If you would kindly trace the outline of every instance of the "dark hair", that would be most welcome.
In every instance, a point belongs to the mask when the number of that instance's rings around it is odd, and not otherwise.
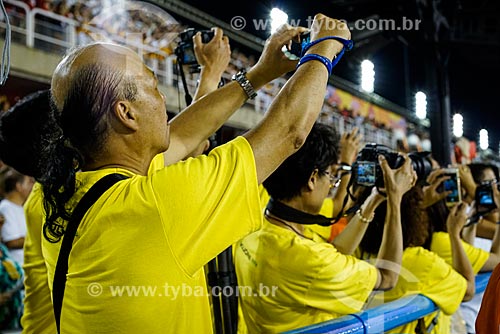
[[[45,131],[51,131],[50,129],[54,128],[55,122],[51,110],[49,90],[42,90],[28,95],[18,102],[10,109],[1,115],[0,122],[0,159],[13,168],[23,174],[35,177],[38,180],[41,176],[40,164],[41,162],[41,151],[44,144],[42,140]]]
[[[13,168],[9,168],[9,170],[5,171],[2,176],[2,189],[5,194],[7,194],[15,190],[16,190],[16,186],[18,183],[22,183],[24,179],[26,176],[20,173],[14,169]]]
[[[429,217],[433,217],[430,220],[431,224],[432,232],[447,232],[446,222],[449,214],[449,210],[444,199],[432,205],[427,210]]]
[[[44,206],[47,218],[43,229],[45,238],[51,242],[58,242],[64,233],[64,224],[59,218],[65,221],[70,220],[71,214],[66,205],[76,191],[76,173],[84,164],[94,161],[95,157],[102,153],[102,149],[107,139],[107,119],[116,103],[120,100],[134,101],[137,93],[137,87],[131,78],[125,77],[123,73],[108,65],[95,63],[82,66],[76,71],[68,88],[62,109],[56,119],[60,127],[54,131],[47,133],[47,144],[43,152],[45,164],[41,181],[44,195]]]
[[[490,164],[478,163],[473,163],[468,165],[469,167],[474,180],[477,184],[480,184],[483,180],[483,174],[485,170],[490,169],[492,170],[495,175],[495,179],[499,180],[499,172],[498,168],[494,165]]]
[[[420,208],[423,197],[423,193],[420,186],[415,186],[403,196],[401,203],[401,218],[403,242],[403,248],[421,246],[428,248],[427,243],[431,233],[431,228],[429,218],[425,209]],[[363,253],[377,254],[380,248],[382,240],[387,209],[387,205],[385,201],[376,209],[374,219],[369,225],[360,244],[360,247]]]
[[[337,152],[339,139],[338,135],[333,127],[319,123],[315,123],[303,146],[295,153],[288,158],[265,180],[263,184],[271,197],[276,200],[288,200],[300,195],[303,188],[307,183],[314,169],[318,169],[320,173],[325,171],[331,165],[338,162]]]

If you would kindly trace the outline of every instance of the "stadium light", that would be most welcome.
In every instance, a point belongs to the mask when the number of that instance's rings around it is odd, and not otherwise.
[[[370,93],[374,91],[374,84],[375,76],[374,65],[371,61],[367,60],[363,60],[361,64],[361,88],[365,91]]]
[[[288,22],[288,15],[283,11],[278,8],[273,8],[270,13],[271,23],[271,34],[272,34],[282,25]]]
[[[462,115],[457,113],[453,117],[453,135],[458,138],[463,136],[463,117]]]
[[[415,106],[416,116],[420,119],[425,119],[427,115],[427,105],[426,94],[420,91],[415,94],[415,102],[416,102]]]
[[[488,131],[485,129],[481,129],[479,133],[479,141],[480,147],[483,151],[484,150],[488,149],[489,145]]]

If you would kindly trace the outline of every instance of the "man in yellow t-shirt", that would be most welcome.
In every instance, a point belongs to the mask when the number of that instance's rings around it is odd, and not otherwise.
[[[238,329],[250,333],[276,333],[320,322],[360,310],[373,289],[388,289],[397,282],[398,273],[373,266],[350,255],[356,248],[375,209],[385,198],[374,191],[347,227],[331,244],[325,242],[319,235],[303,225],[306,220],[318,219],[317,214],[330,190],[332,165],[337,159],[334,142],[336,138],[333,128],[320,124],[315,124],[303,147],[288,159],[265,181],[264,185],[272,198],[266,209],[263,229],[241,240],[235,247],[235,263],[240,293],[241,316]],[[408,158],[400,170],[391,170],[385,160],[381,164],[385,176],[389,205],[392,210],[388,215],[385,237],[386,247],[378,256],[382,260],[400,263],[402,247],[399,214],[399,204],[401,197],[416,179]]]
[[[75,205],[92,184],[105,175],[116,172],[129,176],[106,192],[88,211],[81,223],[71,251],[61,318],[61,332],[192,332],[209,333],[212,329],[202,267],[206,262],[228,246],[260,226],[261,219],[257,186],[288,156],[300,147],[320,110],[323,96],[316,91],[325,88],[328,76],[323,62],[304,62],[289,80],[268,111],[269,117],[249,133],[215,150],[209,155],[173,165],[146,176],[153,157],[167,149],[169,142],[182,153],[188,146],[181,140],[193,141],[205,139],[212,130],[207,124],[219,126],[249,97],[253,97],[252,86],[258,87],[293,68],[295,63],[282,59],[281,47],[305,29],[284,26],[270,38],[258,63],[246,74],[240,73],[237,83],[232,83],[203,98],[178,116],[188,125],[183,133],[170,138],[164,104],[153,74],[147,70],[136,54],[124,48],[107,44],[94,44],[74,51],[57,67],[52,90],[66,90],[58,121],[63,133],[49,133],[45,170],[49,171],[42,178],[44,197],[48,208],[42,243],[42,251],[48,271],[47,280],[52,282],[60,244],[59,217]],[[318,14],[313,23],[312,40],[331,35],[350,37],[349,32],[336,21]],[[327,41],[311,47],[310,51],[331,59],[344,47],[338,41]],[[213,37],[221,43],[225,42],[220,31]],[[79,167],[85,172],[76,172]]]
[[[51,334],[56,332],[56,327],[48,281],[44,280],[47,275],[47,271],[41,248],[42,232],[42,227],[45,215],[42,202],[42,189],[37,182],[24,207],[28,225],[24,249],[26,261],[24,268],[26,273],[24,306],[22,322],[22,326],[25,333]],[[15,152],[3,150],[2,158],[6,158],[9,164],[34,177],[39,177],[38,164],[40,147],[32,143],[41,143],[42,133],[46,122],[50,121],[50,95],[48,91],[40,91],[26,97],[14,106],[9,112],[7,117],[2,117],[1,130],[3,136],[1,144],[6,147],[17,147]],[[194,96],[194,101],[216,89],[221,76],[227,66],[230,56],[230,51],[227,44],[218,45],[215,40],[205,44],[195,38],[196,53],[201,69],[199,84]],[[173,163],[176,155],[176,150],[170,150],[158,155],[153,159],[148,172],[148,176],[166,166],[166,162]],[[30,130],[25,136],[19,137],[15,134],[19,127]],[[206,145],[207,140],[201,144]]]

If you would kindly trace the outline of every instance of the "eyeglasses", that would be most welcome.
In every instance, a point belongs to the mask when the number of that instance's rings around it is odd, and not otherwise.
[[[330,188],[336,188],[340,185],[341,179],[340,177],[332,175],[334,174],[328,171],[324,171],[323,174],[328,176],[330,181]]]

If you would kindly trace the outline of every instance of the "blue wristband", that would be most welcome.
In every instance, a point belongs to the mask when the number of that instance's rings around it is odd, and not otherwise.
[[[308,61],[313,60],[317,60],[323,63],[326,67],[328,71],[329,76],[330,75],[333,67],[332,62],[328,58],[318,54],[309,54],[300,58],[296,68],[297,68]]]
[[[343,44],[344,46],[341,51],[337,54],[333,60],[331,69],[332,68],[337,65],[337,64],[340,60],[344,54],[346,50],[349,51],[352,49],[354,44],[352,40],[348,40],[340,37],[334,36],[328,36],[316,40],[309,43],[303,48],[302,52],[302,56],[304,56],[305,52],[311,47],[314,45],[323,41],[331,39],[336,40]],[[331,74],[331,70],[330,68],[330,72]]]
[[[308,49],[314,45],[315,45],[323,41],[332,39],[337,41],[343,44],[343,50],[347,49],[347,51],[350,51],[353,47],[354,44],[352,40],[348,40],[340,37],[334,36],[328,36],[316,40],[309,43],[305,45],[302,51],[302,57]]]

